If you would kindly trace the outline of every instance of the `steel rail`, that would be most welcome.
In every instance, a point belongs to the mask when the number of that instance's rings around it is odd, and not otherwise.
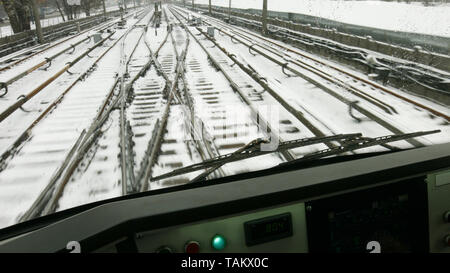
[[[163,47],[166,43],[169,36],[169,32],[167,32],[163,40],[155,52],[152,51],[150,44],[148,40],[147,36],[145,36],[144,41],[150,55],[150,64],[153,64],[157,73],[163,77],[165,81],[166,86],[171,90],[172,83],[168,76],[164,71],[161,66],[161,65],[157,59],[159,52]],[[140,184],[142,185],[141,180],[142,182],[146,171],[146,169],[149,163],[149,158],[151,157],[154,141],[158,133],[159,125],[159,119],[158,119],[152,135],[148,142],[145,154],[146,155],[144,159],[141,163],[141,167],[135,179],[137,185]],[[140,186],[139,189],[140,191]]]
[[[145,169],[140,189],[141,192],[147,191],[149,186],[149,179],[151,175],[153,165],[157,157],[162,143],[163,137],[165,133],[170,111],[171,102],[175,97],[175,90],[177,87],[178,80],[184,68],[184,63],[188,48],[190,39],[187,39],[185,43],[185,47],[181,55],[177,59],[177,63],[176,74],[173,82],[170,89],[167,101],[158,129],[156,133],[155,139],[153,139],[153,146],[151,150],[149,158],[148,163],[145,167]],[[152,57],[156,59],[153,53]]]
[[[275,133],[267,121],[265,121],[254,106],[252,102],[248,99],[239,87],[229,75],[225,71],[222,67],[213,57],[189,29],[186,25],[184,25],[179,17],[174,13],[172,9],[171,10],[177,20],[185,27],[185,28],[194,39],[207,55],[212,62],[222,73],[229,82],[232,88],[238,93],[241,98],[247,105],[253,113],[254,122],[257,124],[261,124],[266,127],[263,133],[268,133],[269,138],[275,138],[275,141],[279,141],[283,142],[282,138]],[[289,151],[282,151],[281,153],[285,159],[285,160],[289,161],[294,159],[296,157]]]
[[[7,94],[8,92],[8,85],[10,85],[18,80],[23,78],[44,65],[48,63],[51,63],[56,58],[67,51],[86,41],[91,39],[91,36],[89,36],[72,45],[51,56],[44,59],[44,60],[28,69],[9,79],[5,81],[0,83],[1,88],[5,88],[6,92],[0,96],[1,97]]]
[[[262,86],[265,91],[266,91],[276,100],[291,114],[313,133],[315,136],[322,137],[326,135],[325,133],[315,126],[299,111],[294,108],[281,96],[273,89],[272,89],[266,81],[256,73],[237,60],[234,54],[230,53],[223,47],[201,30],[202,29],[196,28],[218,48],[224,53],[247,74],[255,80],[258,84]],[[324,143],[329,147],[334,147],[335,145],[329,142]]]
[[[57,204],[70,178],[71,177],[88,150],[94,142],[102,133],[100,128],[109,117],[111,112],[115,109],[117,104],[120,103],[124,95],[124,90],[121,86],[120,92],[112,102],[110,103],[114,91],[119,84],[123,79],[123,75],[119,75],[111,88],[109,94],[101,107],[102,111],[99,112],[93,122],[90,126],[78,149],[76,154],[69,164],[62,180],[58,185],[55,185],[55,190],[42,213],[47,214],[54,212],[56,209]],[[124,43],[127,36],[134,28],[134,26],[140,22],[146,16],[144,16],[138,21],[123,34],[120,39],[123,39],[122,43]],[[129,59],[132,57],[132,53],[127,58]],[[108,104],[109,108],[105,110]],[[140,39],[136,42],[139,43]],[[115,44],[117,44],[117,40]]]
[[[130,159],[129,155],[127,148],[131,144],[129,140],[128,127],[125,110],[126,106],[126,102],[129,93],[134,83],[140,76],[144,74],[151,64],[151,60],[144,65],[143,67],[127,85],[128,86],[124,86],[125,78],[128,74],[128,68],[132,58],[136,50],[142,39],[147,33],[148,27],[150,23],[154,18],[155,14],[153,13],[146,24],[137,42],[129,56],[125,62],[123,62],[125,66],[125,70],[120,77],[120,115],[119,119],[120,135],[120,157],[121,173],[122,195],[126,195],[128,192],[128,180],[134,181],[134,174],[131,170],[133,163],[128,164]],[[122,43],[121,57],[126,59],[124,51],[125,38]],[[130,187],[133,187],[134,182]]]
[[[199,153],[203,160],[214,157],[215,155],[219,155],[218,149],[212,140],[212,137],[206,132],[203,120],[196,116],[194,109],[194,104],[188,97],[192,95],[188,92],[186,77],[184,70],[181,76],[183,87],[184,96],[187,99],[183,100],[183,96],[179,93],[179,99],[182,104],[187,106],[190,111],[189,111],[183,106],[183,110],[185,114],[186,120],[189,126],[189,131],[191,132],[191,136],[193,140],[198,139],[202,140],[203,147],[196,142],[195,145],[197,152]],[[178,57],[178,55],[175,40],[173,34],[172,29],[170,29],[170,33],[173,47]],[[218,177],[222,177],[225,176],[225,171],[221,168],[217,168]],[[163,13],[165,17],[167,23],[169,23],[168,17],[165,9],[163,9]],[[196,123],[200,123],[200,126],[196,126]],[[198,128],[202,128],[200,133]],[[206,151],[203,149],[205,147]]]
[[[40,194],[28,211],[19,219],[22,221],[27,220],[41,214],[47,214],[54,211],[56,208],[56,204],[73,172],[76,168],[86,152],[94,141],[101,133],[101,131],[97,129],[108,119],[110,113],[119,100],[120,96],[119,96],[111,103],[114,91],[119,83],[120,77],[117,77],[106,98],[102,104],[94,120],[87,131],[83,130],[77,141],[75,146],[71,150],[66,157],[63,163],[58,169],[44,190]],[[95,66],[97,62],[101,60],[107,53],[133,29],[132,26],[127,32],[122,35],[92,64],[91,68]],[[59,102],[63,99],[61,95],[56,101],[39,117],[39,121]],[[82,74],[64,93],[66,93],[79,81],[83,78]],[[35,121],[26,132],[25,136],[29,137],[31,129],[38,123]],[[63,181],[57,185],[58,180],[64,173]],[[145,17],[145,16],[135,23],[136,24]],[[91,69],[89,68],[84,74]],[[106,107],[110,105],[108,109]]]
[[[234,34],[240,36],[251,43],[251,45],[248,45],[250,54],[253,46],[258,46],[263,49],[283,59],[290,58],[286,61],[292,63],[300,67],[305,70],[317,75],[322,78],[338,86],[343,88],[348,91],[352,94],[357,96],[380,108],[380,109],[389,114],[397,113],[396,109],[390,105],[357,88],[330,74],[300,60],[292,58],[292,56],[286,55],[281,54],[273,49],[259,43],[255,44],[253,40],[239,32],[227,26]],[[221,29],[218,30],[221,31]]]
[[[269,60],[276,64],[281,66],[290,71],[296,75],[310,82],[342,102],[353,108],[370,119],[376,122],[383,127],[395,134],[406,134],[401,130],[395,126],[374,114],[370,111],[358,105],[347,99],[330,88],[324,84],[319,82],[289,66],[289,65],[278,60],[262,52],[258,49],[254,48],[252,49],[257,52]],[[423,143],[415,139],[406,139],[407,142],[416,147],[421,147],[425,146]],[[235,37],[234,39],[245,45],[247,44],[240,39]]]
[[[41,54],[46,51],[57,46],[77,37],[86,33],[87,32],[91,31],[95,31],[95,29],[100,28],[100,32],[101,31],[110,27],[115,24],[116,24],[118,19],[114,19],[113,22],[108,23],[107,26],[96,26],[92,28],[89,28],[77,34],[67,38],[63,40],[44,48],[44,49],[38,51],[26,56],[26,57],[15,61],[6,66],[0,68],[0,72],[3,71],[11,69],[12,67],[17,65],[25,61],[26,61],[35,56]],[[22,55],[27,53],[22,53],[18,55]],[[126,16],[128,17],[132,15],[132,14],[128,15]]]
[[[249,31],[239,29],[244,32],[257,38],[274,45],[285,50],[320,64],[331,68],[335,70],[348,76],[372,86],[400,99],[412,104],[429,112],[435,115],[443,118],[450,122],[450,116],[429,107],[425,105],[408,98],[388,89],[383,86],[354,74],[344,70],[338,67],[307,55],[282,45],[282,44],[278,43],[256,34]],[[212,17],[208,16],[210,18],[213,20],[217,20]],[[206,16],[208,15],[202,14]]]
[[[223,68],[213,57],[199,41],[195,36],[189,29],[180,19],[174,12],[173,14],[175,17],[184,27],[206,54],[213,63],[221,72],[228,81],[233,89],[238,93],[241,98],[247,105],[250,109],[253,114],[252,117],[254,120],[255,124],[259,124],[265,127],[263,131],[269,135],[267,136],[273,140],[271,141],[283,141],[281,137],[273,131],[269,123],[262,117],[249,99],[245,95],[239,87]],[[281,153],[285,159],[285,160],[289,161],[295,158],[289,151],[282,151]]]
[[[158,118],[157,124],[149,141],[145,154],[147,155],[141,165],[142,167],[139,171],[137,178],[138,183],[143,184],[147,179],[143,177],[149,172],[147,170],[149,165],[153,164],[157,156],[158,156],[157,151],[161,144],[159,140],[160,135],[160,123]],[[173,85],[166,72],[162,68],[157,58],[159,52],[166,43],[169,35],[170,34],[172,41],[173,48],[176,55],[177,61],[184,56],[179,55],[175,45],[175,40],[170,29],[166,34],[164,39],[160,45],[155,53],[151,50],[150,43],[146,39],[146,44],[153,62],[153,64],[157,72],[163,77],[166,82],[166,86],[171,90]],[[177,89],[174,89],[175,93],[173,93],[174,97],[173,99],[177,99],[179,103],[186,104],[182,97],[177,91]],[[197,144],[196,147],[201,156],[204,158],[205,155]],[[183,80],[184,85],[185,83],[184,74],[184,70],[182,70],[180,76]],[[169,23],[167,16],[164,9],[165,18],[167,23]],[[210,151],[210,146],[205,143],[207,150]],[[165,126],[164,119],[165,121],[166,115],[163,118],[163,125]],[[197,130],[193,131],[199,136]],[[201,136],[205,136],[202,133]],[[156,152],[151,153],[155,150]]]
[[[44,209],[47,202],[45,199],[50,197],[49,195],[57,180],[61,175],[66,166],[69,164],[69,160],[73,155],[76,151],[80,145],[81,141],[85,135],[86,131],[83,130],[76,142],[72,147],[66,159],[62,164],[62,165],[52,177],[51,181],[49,182],[41,193],[36,199],[28,210],[24,214],[20,216],[18,222],[22,222],[36,217],[40,216],[40,214]]]
[[[230,34],[225,32],[220,28],[217,30],[229,36],[232,40],[236,40],[235,35],[239,35],[244,39],[250,42],[250,44],[242,43],[249,48],[250,55],[257,55],[251,52],[254,46],[258,46],[267,51],[275,55],[284,60],[288,57],[291,59],[290,62],[312,73],[317,75],[322,78],[338,86],[343,88],[348,91],[352,94],[361,98],[373,104],[378,107],[385,112],[389,114],[396,113],[395,108],[388,104],[347,83],[335,77],[330,74],[320,70],[310,65],[299,60],[294,59],[290,56],[286,55],[283,55],[276,51],[270,48],[268,48],[260,44],[255,44],[253,40],[234,30],[231,27],[224,25],[234,33],[234,35]],[[283,73],[284,71],[286,63],[283,64],[282,67]],[[207,24],[212,25],[211,23],[205,22]],[[225,24],[217,22],[221,25]],[[200,30],[200,28],[199,31],[204,32]]]
[[[0,122],[1,122],[18,109],[29,100],[37,94],[56,79],[60,76],[70,68],[86,56],[96,48],[102,44],[113,35],[116,33],[114,32],[108,35],[108,36],[97,43],[92,47],[79,56],[74,60],[67,64],[60,70],[48,79],[42,83],[36,88],[30,92],[21,99],[9,107],[0,114]]]
[[[92,35],[81,40],[74,44],[72,44],[68,47],[53,55],[44,59],[44,60],[28,69],[9,79],[3,82],[0,82],[0,89],[5,89],[5,92],[2,94],[0,96],[1,97],[5,96],[8,92],[8,85],[9,85],[26,76],[48,63],[51,65],[52,60],[71,49],[75,50],[75,47],[83,42],[92,38]],[[59,44],[66,41],[83,34],[88,31],[92,31],[94,29],[89,29],[77,35],[58,43]],[[101,31],[110,27],[118,22],[113,22],[108,24],[108,25],[104,27],[100,27]],[[24,61],[36,54],[34,54],[18,61]],[[47,48],[37,53],[41,53],[50,48]],[[95,28],[100,28],[95,26]]]
[[[100,129],[109,117],[111,112],[115,109],[117,104],[120,103],[123,93],[120,93],[112,102],[108,99],[103,103],[102,108],[106,108],[105,106],[109,105],[109,108],[103,112],[101,116],[97,114],[97,117],[94,121],[90,126],[82,142],[75,155],[72,155],[70,159],[70,164],[66,167],[64,174],[61,180],[57,185],[55,183],[54,193],[52,194],[50,199],[47,203],[43,213],[45,215],[52,213],[56,210],[58,201],[61,197],[66,186],[74,172],[77,168],[79,164],[95,141],[102,133]],[[120,77],[118,77],[115,82],[107,98],[111,98],[113,92],[119,83],[120,81]]]
[[[87,69],[67,88],[62,92],[60,96],[41,113],[38,118],[33,121],[32,123],[16,140],[2,155],[0,158],[0,171],[4,169],[5,162],[8,157],[14,154],[15,150],[17,150],[21,144],[25,142],[31,135],[32,129],[58,105],[69,91],[80,81],[84,79],[88,73],[117,43],[123,38],[125,34],[124,34],[116,40],[108,49],[103,52],[91,66]],[[103,107],[100,112],[104,111]]]

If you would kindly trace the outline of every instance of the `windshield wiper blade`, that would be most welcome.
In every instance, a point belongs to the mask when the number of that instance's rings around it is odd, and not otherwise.
[[[289,141],[280,142],[276,150],[270,151],[264,151],[260,149],[260,144],[268,142],[265,140],[259,139],[251,141],[251,142],[238,150],[232,153],[220,156],[202,161],[202,162],[187,166],[162,175],[151,178],[151,181],[155,181],[178,175],[192,172],[204,169],[213,168],[232,162],[254,157],[285,150],[317,144],[333,141],[348,141],[357,137],[361,137],[361,133],[355,133],[353,134],[342,134],[330,136],[306,138]]]
[[[241,154],[245,154],[249,155],[251,152],[254,155],[258,148],[263,143],[268,143],[269,141],[265,139],[259,138],[257,139],[252,141],[241,148],[230,154],[229,158],[231,158],[234,156]],[[204,171],[204,172],[197,176],[193,179],[189,181],[189,183],[193,183],[204,180],[210,174],[225,164],[227,163],[225,162],[220,162],[222,163],[217,163],[216,166],[211,167],[211,168]]]
[[[398,135],[390,135],[373,138],[363,137],[352,140],[340,146],[319,151],[313,153],[307,154],[301,158],[279,164],[278,166],[283,166],[293,164],[310,160],[314,159],[318,159],[347,152],[353,151],[369,147],[380,145],[384,147],[391,147],[387,143],[399,141],[407,139],[441,132],[441,130],[435,130],[431,131],[423,131],[411,133],[402,134]],[[398,148],[393,148],[396,150]]]
[[[209,159],[199,163],[184,167],[162,175],[151,178],[151,182],[204,169],[207,169],[188,183],[204,181],[207,176],[225,164],[237,161],[289,149],[302,147],[332,141],[338,141],[342,144],[334,148],[327,149],[305,155],[301,158],[279,164],[279,166],[296,163],[304,161],[326,157],[378,145],[395,151],[396,148],[386,144],[389,143],[407,139],[442,132],[439,130],[432,131],[425,131],[396,135],[390,135],[373,138],[363,137],[361,133],[349,134],[344,134],[322,137],[317,137],[300,139],[289,141],[279,143],[278,148],[272,151],[264,151],[260,149],[260,145],[268,141],[261,139],[256,139],[238,150],[232,153]]]

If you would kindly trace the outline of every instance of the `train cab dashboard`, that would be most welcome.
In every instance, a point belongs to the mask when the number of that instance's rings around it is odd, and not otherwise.
[[[294,252],[298,253],[331,252],[335,253],[348,252],[357,253],[380,252],[416,252],[450,253],[450,143],[419,148],[399,151],[336,157],[295,164],[193,184],[146,192],[86,205],[63,211],[9,227],[0,231],[0,252],[84,252],[217,253],[228,253]]]

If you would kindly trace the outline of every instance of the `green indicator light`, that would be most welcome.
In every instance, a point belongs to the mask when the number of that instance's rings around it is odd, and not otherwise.
[[[222,250],[224,249],[226,245],[226,241],[224,237],[220,235],[216,235],[212,238],[212,242],[211,243],[213,248],[217,250]]]

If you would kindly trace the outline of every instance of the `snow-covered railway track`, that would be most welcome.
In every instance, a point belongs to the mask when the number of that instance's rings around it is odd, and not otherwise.
[[[11,67],[16,65],[46,51],[47,50],[71,40],[79,35],[91,30],[96,29],[102,26],[110,24],[111,19],[107,19],[106,23],[104,16],[95,16],[91,17],[85,18],[83,22],[69,22],[56,25],[49,29],[43,29],[43,40],[49,43],[39,46],[31,46],[36,43],[35,39],[32,35],[24,38],[0,45],[0,72],[11,68]],[[126,15],[125,18],[129,17],[136,12],[140,13],[144,12],[144,9],[140,9]],[[77,34],[73,34],[79,31],[82,30]],[[117,21],[117,19],[113,19],[112,21]]]
[[[222,27],[231,31],[232,33],[222,32],[231,37],[235,35],[240,37],[250,43],[250,52],[253,47],[258,47],[286,60],[286,62],[294,64],[301,68],[319,76],[320,77],[346,89],[363,99],[370,101],[374,104],[382,104],[391,109],[384,109],[397,113],[396,108],[398,104],[397,102],[394,107],[387,103],[385,95],[390,95],[398,100],[390,98],[393,101],[402,101],[416,107],[416,111],[424,110],[434,116],[442,118],[448,122],[450,121],[450,117],[444,106],[410,94],[405,94],[400,90],[393,90],[389,87],[383,86],[369,79],[365,79],[360,73],[352,72],[336,65],[330,63],[319,58],[284,45],[276,41],[262,36],[250,31],[237,27],[232,27],[217,20],[210,18],[219,25],[219,32],[221,32]],[[410,99],[408,96],[414,96]]]
[[[291,106],[289,102],[269,86],[267,80],[257,75],[252,67],[248,68],[235,58],[235,55],[229,54],[227,50],[210,38],[213,43],[211,47],[209,42],[203,47],[218,59],[217,65],[223,67],[237,81],[244,91],[242,96],[246,101],[246,96],[250,104],[258,106],[275,106],[277,110],[280,110],[280,120],[275,120],[271,122],[276,125],[281,138],[280,141],[311,137],[313,136],[320,137],[335,134],[326,124],[322,124],[315,122],[310,122],[317,118],[308,113],[302,113]],[[299,149],[294,149],[294,157],[297,157],[312,150],[322,149],[324,146],[320,145]],[[198,35],[203,35],[208,38],[199,28],[191,28]],[[329,147],[335,147],[335,143],[329,142],[324,143]],[[228,56],[232,62],[230,66],[227,61]]]
[[[138,155],[140,160],[139,165],[136,170],[136,179],[139,186],[139,191],[144,191],[157,188],[160,186],[148,183],[150,177],[157,169],[174,168],[190,164],[197,155],[187,152],[194,147],[189,147],[190,143],[185,143],[179,134],[182,129],[179,122],[182,117],[180,110],[179,81],[182,72],[187,50],[188,52],[189,42],[186,37],[172,36],[170,23],[164,15],[164,21],[161,17],[161,32],[165,33],[164,43],[158,46],[158,51],[153,53],[150,41],[148,44],[153,64],[154,70],[149,73],[156,73],[160,76],[148,78],[154,81],[148,85],[148,89],[142,93],[135,92],[135,105],[138,104],[134,109],[130,109],[138,120],[134,121],[135,125],[147,126],[148,128],[144,136],[142,129],[135,126],[135,131],[140,132],[141,140],[144,144],[145,150]],[[176,184],[181,181],[171,181]],[[144,99],[140,101],[136,101],[139,98]],[[155,37],[159,33],[155,31]]]
[[[65,42],[57,47],[50,49],[43,59],[41,54],[29,56],[34,58],[28,59],[23,63],[15,65],[14,69],[7,70],[0,73],[0,122],[31,98],[41,92],[41,90],[56,81],[60,86],[66,82],[65,77],[69,78],[67,74],[73,74],[69,71],[66,75],[66,71],[73,66],[76,74],[79,67],[89,66],[90,62],[87,57],[91,58],[91,55],[102,49],[100,47],[106,39],[100,36],[92,35],[85,34],[81,36],[77,36],[73,43]],[[113,37],[112,29],[119,20],[115,20],[114,22],[96,27],[100,31],[96,34],[111,35],[107,38]],[[48,79],[40,84],[41,79]],[[27,94],[23,91],[33,90]],[[99,37],[104,40],[97,41]]]
[[[186,175],[174,179],[164,180],[152,183],[151,177],[189,165],[242,147],[247,142],[262,135],[254,122],[250,117],[248,106],[242,103],[229,84],[227,78],[217,71],[210,73],[212,66],[208,63],[206,55],[199,46],[189,42],[189,34],[166,17],[166,24],[161,28],[174,29],[169,32],[173,47],[158,45],[160,52],[152,53],[154,71],[150,69],[145,76],[134,85],[138,88],[133,88],[133,99],[127,112],[130,122],[135,150],[134,155],[134,166],[135,180],[141,191],[182,184],[186,183],[193,179],[199,172]],[[224,116],[220,108],[229,105],[240,105],[243,111],[233,114],[248,115],[243,124],[233,124],[239,126],[251,126],[249,136],[235,135],[228,136],[228,140],[222,140],[222,147],[218,148],[218,140],[209,138],[213,134],[224,134],[223,126],[216,126],[213,131],[205,130],[204,126],[194,128],[194,124],[206,124],[197,114],[194,122],[194,117],[197,113],[193,110],[196,103],[195,97],[192,93],[190,83],[194,78],[203,82],[195,86],[199,87],[207,82],[220,82],[212,88],[219,90],[224,89],[226,94],[221,96],[217,101],[218,105],[214,106],[217,117],[227,119],[232,128],[232,121],[229,116]],[[269,155],[272,159],[272,163],[282,161],[277,156]],[[223,170],[217,170],[217,175],[224,175]],[[185,72],[182,64],[188,61]],[[167,27],[167,22],[171,23],[172,27]],[[201,94],[196,94],[198,101]],[[214,116],[214,112],[207,115]],[[194,74],[189,73],[195,70]]]
[[[90,28],[84,31],[43,48],[39,47],[39,50],[33,49],[29,51],[22,53],[23,57],[15,56],[4,61],[7,65],[0,68],[0,98],[5,97],[11,89],[11,95],[15,98],[20,94],[21,90],[29,88],[30,82],[37,78],[44,78],[52,72],[54,67],[59,67],[78,52],[82,52],[94,44],[90,42],[94,36],[93,32],[98,34],[103,33],[119,22],[121,19],[116,19],[111,22],[103,23],[101,25]],[[123,18],[128,18],[134,14],[132,13]],[[135,13],[140,14],[146,11],[144,10]]]
[[[134,157],[135,135],[132,130],[128,108],[132,107],[131,98],[134,92],[141,92],[140,87],[146,80],[151,64],[151,59],[148,54],[147,39],[147,32],[149,24],[154,16],[145,24],[141,24],[139,30],[129,34],[129,40],[123,40],[119,52],[120,60],[118,78],[111,89],[108,97],[109,101],[105,101],[101,107],[104,113],[99,112],[80,143],[75,155],[68,154],[68,163],[64,168],[62,178],[51,199],[43,203],[47,203],[42,214],[47,214],[57,210],[62,210],[69,207],[127,194],[136,191]]]
[[[274,138],[280,141],[284,138],[289,139],[294,139],[311,135],[309,131],[291,116],[287,113],[282,113],[280,133],[276,130],[269,130],[273,123],[278,125],[278,120],[268,122],[264,120],[270,113],[262,114],[257,107],[268,103],[267,99],[259,96],[254,83],[248,78],[244,78],[217,53],[213,54],[207,49],[190,33],[196,43],[191,43],[186,59],[186,71],[182,76],[184,85],[179,93],[180,100],[186,105],[188,110],[184,118],[188,117],[188,125],[201,125],[189,130],[198,130],[192,135],[203,136],[196,143],[201,156],[208,158],[234,152],[243,147],[248,143],[260,137]],[[279,154],[268,155],[256,169],[271,166],[281,162],[295,158],[295,154],[284,152]],[[232,174],[248,170],[254,170],[255,166],[249,167],[246,161],[231,165],[222,168],[222,174]],[[162,168],[163,164],[159,161],[159,166],[152,176],[172,171],[168,168]],[[190,177],[178,177],[178,183],[186,183],[199,175],[194,173]],[[178,154],[173,150],[166,149],[164,143],[160,149],[168,154]],[[153,183],[152,188],[164,185],[165,181],[160,181]],[[184,31],[177,25],[174,29],[176,35]],[[265,131],[260,128],[264,122],[269,129]],[[312,148],[314,150],[325,147],[322,144]],[[185,164],[179,163],[176,167],[181,169]],[[171,180],[167,181],[174,184]],[[212,67],[216,69],[211,71]]]
[[[266,38],[257,35],[233,26],[228,25],[210,17],[202,16],[204,23],[216,27],[221,35],[226,35],[230,40],[225,40],[220,34],[215,41],[227,49],[230,59],[243,59],[243,63],[253,69],[256,73],[269,80],[268,85],[274,87],[278,85],[275,77],[270,77],[273,72],[273,66],[263,66],[262,62],[276,64],[283,73],[289,76],[284,75],[283,85],[290,85],[290,90],[284,93],[290,96],[296,96],[297,103],[290,103],[295,109],[295,104],[300,105],[299,111],[305,111],[319,117],[324,115],[315,108],[321,104],[317,102],[317,98],[331,100],[314,92],[302,91],[295,94],[296,86],[293,82],[299,82],[292,76],[297,76],[312,84],[346,106],[348,114],[355,119],[359,128],[368,119],[374,121],[383,128],[383,132],[399,134],[410,131],[428,129],[441,129],[444,133],[425,137],[418,140],[412,139],[408,141],[410,145],[417,146],[441,141],[445,137],[445,132],[450,132],[448,123],[445,119],[445,108],[431,103],[436,106],[427,108],[441,109],[440,116],[436,116],[424,109],[400,99],[385,92],[379,88],[387,89],[367,80],[362,81],[350,76],[354,74],[339,72],[342,76],[324,69],[325,65],[318,67],[320,60],[313,64],[308,64],[302,61],[296,56],[281,53],[286,51],[280,47],[271,46]],[[318,122],[328,127],[334,126],[328,122],[334,119],[321,118]],[[374,132],[379,131],[374,128],[362,133],[370,135],[370,131]],[[335,132],[343,132],[340,128],[334,127]],[[175,8],[179,12],[186,13],[181,8]],[[422,120],[419,127],[417,120]],[[349,128],[348,123],[343,128]],[[415,113],[411,118],[410,112]],[[361,98],[365,99],[357,103]],[[204,36],[209,37],[204,32]]]
[[[0,149],[1,156],[0,159],[0,171],[5,167],[5,161],[11,156],[13,156],[18,147],[31,136],[31,130],[53,111],[69,92],[73,93],[73,87],[85,80],[96,68],[98,64],[116,45],[120,41],[125,37],[128,32],[127,30],[120,31],[113,36],[116,40],[103,48],[99,48],[97,51],[90,54],[95,54],[95,58],[86,58],[87,63],[82,67],[80,67],[77,74],[69,74],[65,75],[61,83],[55,83],[48,87],[50,92],[49,96],[42,95],[41,98],[38,94],[35,99],[27,104],[25,107],[30,109],[35,108],[40,110],[32,110],[28,112],[20,111],[7,115],[6,119],[0,125],[3,133],[0,141],[2,149]],[[37,95],[30,91],[30,97]],[[49,104],[45,108],[39,109],[45,104]],[[138,23],[137,21],[130,25],[134,25]],[[104,42],[108,41],[105,37]],[[49,103],[52,99],[53,103]],[[31,103],[31,107],[27,105]],[[133,28],[131,26],[129,30]]]
[[[17,92],[10,92],[15,94],[10,95],[5,98],[5,102],[2,103],[2,111],[0,114],[0,122],[2,122],[17,110],[23,105],[41,92],[45,88],[56,80],[61,78],[66,79],[65,77],[67,74],[67,77],[74,74],[68,70],[81,61],[85,61],[91,52],[99,48],[104,42],[112,37],[116,32],[111,32],[108,36],[104,38],[100,41],[94,44],[94,45],[75,57],[70,59],[70,61],[55,68],[51,70],[50,75],[43,71],[36,71],[36,73],[41,72],[37,75],[37,79],[44,78],[44,81],[38,81],[41,83],[37,84],[35,83],[36,79],[30,81],[26,79],[22,81],[16,83],[17,89],[27,88],[28,90],[29,86],[25,83],[29,83],[32,87],[32,90],[24,94],[20,94],[16,101],[11,97],[15,95],[18,96]]]
[[[287,58],[294,58],[301,62],[306,61],[306,66],[311,65],[323,71],[328,71],[351,83],[353,82],[360,87],[368,86],[366,92],[371,94],[375,90],[396,97],[400,100],[409,103],[434,115],[448,119],[450,113],[438,109],[446,106],[439,104],[438,98],[432,93],[444,95],[449,91],[447,83],[450,78],[450,73],[434,68],[431,61],[428,66],[413,62],[400,59],[376,52],[356,47],[349,47],[340,43],[281,27],[272,26],[267,36],[260,36],[261,27],[260,22],[234,17],[232,25],[238,24],[242,27],[233,27],[232,34],[245,33],[251,37],[249,41],[268,45],[278,51],[284,53]],[[362,64],[370,75],[368,79],[364,73],[355,71],[352,65],[343,65],[304,51],[300,48],[312,46],[317,46],[321,52],[327,52],[336,56],[340,59]],[[436,98],[432,101],[441,107],[436,109],[424,92],[422,96],[408,90],[409,88],[415,89],[419,86],[431,92],[431,96]],[[398,88],[391,88],[384,86],[389,79],[393,79],[393,84]],[[227,28],[224,23],[215,17],[210,19]],[[383,82],[383,86],[374,82],[373,78]]]
[[[131,57],[142,30],[134,27],[143,19],[150,18],[150,14],[144,14],[142,18],[127,25],[122,32],[96,59],[91,66],[66,89],[60,97],[35,120],[2,157],[2,171],[0,172],[1,204],[3,208],[12,207],[0,217],[1,226],[28,219],[54,211],[58,208],[60,198],[65,189],[66,184],[74,179],[72,175],[77,169],[83,167],[80,163],[85,155],[89,153],[92,143],[97,141],[102,132],[99,128],[108,120],[111,109],[117,103],[117,92],[120,88],[119,81],[123,76],[118,69],[120,60],[116,57],[122,54]],[[124,51],[117,45],[120,40],[125,47]],[[28,189],[23,192],[23,186]],[[25,167],[27,172],[22,171]]]
[[[61,50],[63,46],[69,46],[76,43],[81,39],[85,39],[86,36],[90,38],[89,32],[97,31],[101,32],[107,29],[118,22],[121,19],[115,18],[110,22],[108,21],[82,31],[76,34],[52,43],[37,46],[30,49],[24,50],[20,52],[11,54],[0,59],[0,72],[4,72],[8,70],[15,69],[19,64],[32,62],[33,60],[38,58],[45,54],[49,55],[53,54],[56,50]],[[131,13],[123,18],[128,18],[135,14]],[[141,13],[145,11],[143,10],[138,12]]]
[[[129,38],[122,40],[119,54],[120,58],[118,77],[112,87],[107,100],[100,107],[105,110],[99,112],[87,131],[86,135],[77,151],[77,155],[72,157],[69,165],[59,186],[48,203],[48,210],[44,210],[44,214],[74,206],[109,198],[124,195],[132,191],[133,182],[125,180],[121,174],[127,175],[127,165],[123,165],[122,159],[127,157],[128,146],[121,148],[124,143],[128,145],[132,142],[128,139],[129,133],[125,115],[123,115],[124,106],[127,98],[127,94],[136,80],[141,76],[148,67],[148,63],[135,62],[131,60],[141,60],[142,54],[143,38],[150,20],[140,28],[134,31],[134,36],[129,32]]]

